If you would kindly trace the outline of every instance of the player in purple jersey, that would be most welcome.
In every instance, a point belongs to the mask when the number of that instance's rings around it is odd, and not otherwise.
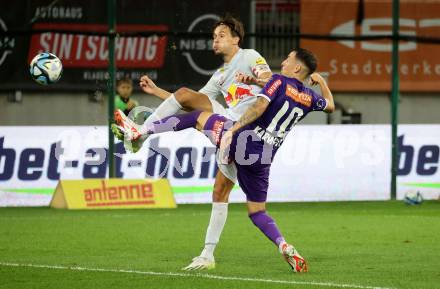
[[[117,122],[123,128],[128,139],[135,140],[145,134],[154,134],[172,130],[177,131],[192,127],[201,131],[219,148],[222,155],[222,160],[226,162],[236,162],[238,181],[247,198],[248,214],[253,223],[278,247],[280,252],[295,272],[307,272],[307,264],[294,247],[286,242],[273,219],[266,212],[266,202],[270,167],[277,150],[282,144],[287,134],[297,122],[304,118],[309,112],[316,111],[334,112],[333,96],[324,79],[318,74],[314,72],[317,66],[315,56],[310,52],[302,48],[292,51],[282,65],[281,75],[274,74],[261,91],[257,100],[235,123],[223,116],[206,112],[194,111],[186,114],[170,116],[154,123],[149,127],[147,132],[140,131],[141,127],[119,112]],[[310,75],[310,84],[319,84],[322,96],[305,87],[303,83]]]

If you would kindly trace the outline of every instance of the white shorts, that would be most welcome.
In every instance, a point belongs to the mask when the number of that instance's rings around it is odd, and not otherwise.
[[[228,110],[221,104],[217,101],[209,98],[210,101],[212,106],[213,113],[215,113],[226,117],[230,119],[231,119],[228,113]]]
[[[237,171],[236,167],[234,163],[226,164],[221,164],[218,151],[217,150],[216,157],[217,164],[220,170],[223,174],[223,175],[233,182],[236,183],[237,177]],[[226,117],[229,119],[233,119],[229,114],[227,109],[225,107],[215,100],[211,99],[208,99],[211,101],[213,113],[215,113]]]

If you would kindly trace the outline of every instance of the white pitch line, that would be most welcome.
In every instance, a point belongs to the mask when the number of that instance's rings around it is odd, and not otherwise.
[[[69,270],[76,271],[99,272],[124,273],[143,275],[166,276],[191,277],[232,281],[258,282],[263,283],[276,283],[281,284],[304,285],[334,287],[345,288],[368,289],[398,289],[396,288],[369,286],[350,284],[341,284],[328,282],[302,281],[278,280],[268,279],[252,278],[228,276],[222,276],[207,274],[203,274],[199,273],[195,274],[168,272],[141,271],[137,270],[114,269],[98,268],[90,268],[75,266],[71,267],[58,265],[46,265],[0,262],[0,266],[9,267],[26,267],[50,269]]]

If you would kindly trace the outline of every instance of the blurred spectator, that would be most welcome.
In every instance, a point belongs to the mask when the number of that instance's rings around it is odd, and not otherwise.
[[[131,110],[135,107],[138,106],[138,102],[135,100],[130,98],[132,94],[133,88],[133,83],[131,79],[127,78],[123,78],[119,80],[118,79],[116,88],[117,92],[117,95],[115,95],[115,110],[118,109],[122,110],[127,116]]]

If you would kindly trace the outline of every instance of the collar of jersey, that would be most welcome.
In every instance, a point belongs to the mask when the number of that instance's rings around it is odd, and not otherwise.
[[[224,63],[223,68],[227,68],[232,65],[233,65],[235,61],[236,62],[239,57],[239,53],[240,55],[243,51],[242,47],[241,49],[240,47],[239,49],[233,57],[229,63]]]

